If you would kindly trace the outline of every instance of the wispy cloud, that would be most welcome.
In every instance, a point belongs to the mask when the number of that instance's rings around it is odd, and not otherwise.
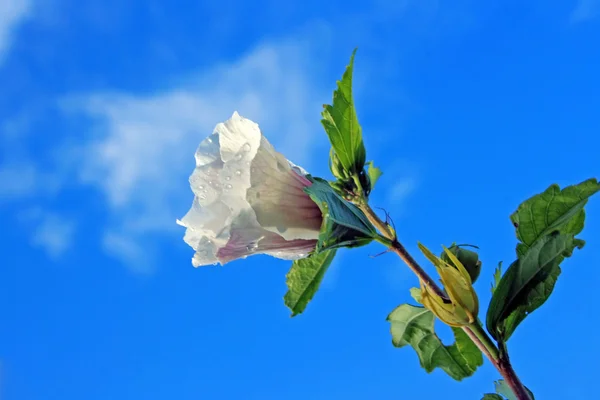
[[[104,239],[105,249],[128,265],[148,248],[146,241],[149,234],[179,231],[174,223],[175,218],[181,217],[191,203],[192,195],[185,180],[194,167],[193,154],[200,141],[210,134],[217,122],[228,119],[235,109],[242,115],[257,121],[270,140],[292,160],[303,165],[310,164],[312,152],[321,141],[318,120],[321,104],[329,96],[329,90],[320,90],[311,82],[308,49],[303,43],[287,42],[260,46],[236,62],[217,66],[207,71],[203,71],[170,90],[146,96],[120,92],[83,94],[69,97],[64,103],[67,111],[88,115],[94,123],[94,131],[100,132],[98,139],[84,146],[79,162],[83,165],[80,180],[104,192],[112,222]]]
[[[418,187],[419,177],[418,168],[411,163],[405,160],[398,160],[393,164],[384,169],[384,174],[382,177],[382,187],[386,187],[384,202],[386,207],[393,209],[393,217],[398,218],[405,212],[405,207],[410,196],[414,194]]]
[[[401,178],[394,182],[390,188],[388,196],[390,203],[395,204],[402,202],[411,194],[413,193],[416,187],[416,180],[411,177],[404,177],[406,178]]]
[[[576,23],[585,21],[593,19],[600,16],[600,0],[578,0],[577,4],[571,14],[569,19],[571,23]]]
[[[114,231],[107,231],[103,238],[103,248],[107,253],[112,255],[120,260],[130,268],[134,272],[142,274],[148,274],[154,272],[155,266],[148,255],[150,252],[145,250],[140,242],[142,236],[128,234],[128,232],[123,233]]]
[[[13,165],[0,165],[0,201],[5,201],[13,199],[27,197],[36,192],[37,176],[38,171],[32,165],[21,165],[15,164]]]
[[[12,43],[15,28],[30,14],[32,4],[30,0],[9,0],[7,1],[0,1],[0,63],[2,63]]]
[[[58,174],[43,172],[32,163],[28,162],[9,162],[0,165],[0,203],[15,200],[21,200],[29,197],[55,193],[59,188],[61,184],[61,178]]]
[[[72,221],[56,213],[47,211],[38,207],[26,211],[21,217],[26,226],[32,231],[30,241],[32,246],[43,250],[51,259],[56,259],[63,255],[73,244],[75,229],[75,223]]]

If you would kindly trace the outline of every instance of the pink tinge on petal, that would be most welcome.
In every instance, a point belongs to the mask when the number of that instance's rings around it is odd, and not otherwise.
[[[233,260],[246,257],[252,255],[270,252],[276,252],[280,254],[279,258],[292,259],[306,257],[316,246],[318,240],[310,240],[298,239],[287,241],[282,237],[274,233],[258,228],[232,230],[230,238],[225,247],[220,248],[216,254],[219,261],[222,265]]]
[[[296,172],[295,170],[291,169],[290,172],[295,180],[299,182],[302,186],[307,187],[312,185],[312,182],[309,180],[304,176]]]
[[[289,241],[296,239],[312,240],[317,238],[322,224],[322,213],[319,207],[304,190],[308,186],[312,185],[311,181],[294,169],[289,168],[287,163],[283,168],[283,161],[278,164],[281,168],[270,168],[263,157],[254,164],[254,172],[252,184],[247,193],[247,200],[256,214],[258,224],[266,230],[274,233]]]

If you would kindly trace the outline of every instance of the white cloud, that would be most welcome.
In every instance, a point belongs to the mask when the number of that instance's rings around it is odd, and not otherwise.
[[[0,203],[12,200],[19,200],[37,195],[41,195],[55,193],[59,188],[61,184],[61,179],[59,175],[55,173],[48,173],[41,171],[31,162],[26,163],[22,162],[10,162],[0,165]]]
[[[139,242],[139,237],[138,237],[117,232],[109,231],[105,233],[103,240],[103,246],[106,252],[124,262],[134,272],[142,274],[147,274],[153,272],[154,266],[150,261],[148,256],[149,252],[144,250],[142,246]]]
[[[413,193],[416,187],[416,182],[414,178],[401,178],[394,182],[389,190],[389,200],[392,204],[396,204],[405,200],[409,195]]]
[[[581,22],[592,19],[600,15],[600,0],[579,0],[575,8],[572,12],[570,16],[570,22],[573,23]]]
[[[319,126],[318,116],[323,103],[330,95],[330,87],[321,92],[310,79],[309,48],[301,43],[287,42],[274,45],[261,46],[235,63],[220,65],[197,75],[166,91],[145,96],[128,93],[96,93],[70,97],[64,103],[67,110],[84,113],[93,118],[100,133],[98,139],[84,147],[80,161],[84,166],[79,178],[84,182],[104,191],[113,222],[109,230],[104,239],[105,249],[129,265],[149,247],[146,242],[148,233],[174,232],[183,235],[173,221],[183,215],[191,203],[192,195],[186,180],[194,166],[194,152],[199,143],[211,133],[216,123],[228,119],[235,110],[244,116],[258,122],[266,136],[290,159],[304,166],[310,166],[311,154],[318,142],[323,144],[325,139]]]
[[[34,208],[28,210],[20,216],[21,218],[31,230],[31,245],[45,251],[48,256],[55,259],[60,257],[72,246],[75,232],[75,223],[55,213],[49,212],[40,208]]]
[[[31,9],[31,0],[0,0],[0,63],[2,62],[9,49],[13,39],[14,28],[27,17]]]
[[[29,196],[36,191],[37,175],[38,171],[31,165],[0,165],[0,201],[4,201],[12,199],[25,197]]]
[[[417,189],[419,180],[418,175],[418,171],[416,167],[405,161],[396,161],[395,165],[391,166],[386,169],[382,178],[382,183],[387,187],[386,194],[386,209],[389,205],[389,210],[393,211],[392,218],[399,219],[406,211],[407,200]]]

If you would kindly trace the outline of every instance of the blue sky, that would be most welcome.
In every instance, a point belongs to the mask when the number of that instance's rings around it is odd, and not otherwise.
[[[498,373],[486,363],[472,378],[457,384],[441,371],[425,374],[411,348],[393,349],[385,317],[395,306],[410,300],[407,290],[417,282],[393,255],[369,258],[381,250],[377,245],[339,254],[307,312],[291,320],[282,300],[289,263],[259,255],[221,267],[192,268],[192,250],[182,241],[183,229],[173,222],[185,214],[193,198],[186,181],[194,166],[193,154],[198,143],[235,110],[257,122],[277,149],[315,175],[329,177],[327,165],[328,143],[319,122],[321,105],[328,102],[353,48],[357,46],[355,94],[369,157],[385,170],[371,201],[391,212],[401,239],[413,253],[418,239],[431,248],[457,241],[480,245],[484,268],[478,284],[482,304],[487,304],[492,271],[498,261],[512,262],[516,240],[508,216],[520,202],[555,182],[565,186],[599,174],[600,83],[600,4],[599,0],[509,1],[440,0],[295,2],[222,0],[217,2],[88,0],[0,1],[0,220],[5,228],[0,235],[0,396],[1,400],[140,399],[477,399],[492,388]],[[588,204],[587,226],[582,235],[589,245],[566,262],[553,297],[525,321],[509,343],[515,368],[539,399],[586,399],[597,395],[596,359],[600,356],[600,344],[594,339],[600,258],[600,199]]]

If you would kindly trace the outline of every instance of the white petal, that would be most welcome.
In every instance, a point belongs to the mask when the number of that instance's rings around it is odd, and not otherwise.
[[[257,124],[234,113],[231,119],[217,125],[213,134],[201,143],[195,155],[196,167],[190,178],[190,185],[195,195],[192,207],[179,223],[187,228],[184,240],[197,251],[192,263],[196,266],[212,264],[218,261],[223,263],[252,254],[265,253],[284,258],[295,258],[306,255],[314,246],[319,233],[322,217],[318,207],[303,190],[310,182],[304,177],[305,171],[288,162],[282,155],[276,152],[267,140],[263,137]]]

